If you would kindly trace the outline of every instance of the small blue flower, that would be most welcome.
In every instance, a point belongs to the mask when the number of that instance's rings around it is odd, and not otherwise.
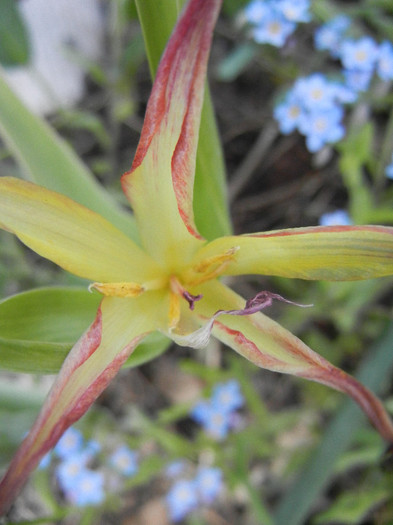
[[[277,4],[277,8],[288,21],[295,22],[309,22],[311,19],[311,15],[309,11],[310,7],[310,0],[278,0]]]
[[[175,522],[181,520],[198,507],[198,494],[196,485],[194,481],[182,480],[178,480],[171,488],[166,497],[166,502],[170,517]]]
[[[191,417],[203,427],[206,432],[216,439],[221,440],[227,436],[231,426],[231,415],[227,413],[219,407],[213,404],[209,401],[201,401],[195,405],[191,412]]]
[[[357,100],[358,96],[357,90],[353,88],[349,85],[343,84],[339,82],[332,82],[331,84],[334,91],[334,97],[337,102],[344,104],[353,103]]]
[[[318,109],[316,110],[328,109],[335,105],[335,101],[337,96],[337,90],[334,84],[328,81],[324,75],[320,73],[314,73],[307,77],[303,77],[297,80],[294,86],[294,90],[298,99],[303,101],[303,106],[309,110]]]
[[[392,156],[390,164],[386,167],[385,172],[386,177],[392,180],[393,180],[393,153]]]
[[[186,468],[186,464],[185,461],[181,460],[176,460],[178,461],[174,461],[168,465],[167,466],[165,470],[165,473],[167,477],[171,478],[175,478],[179,476],[184,472]]]
[[[373,70],[363,70],[365,71],[357,70],[344,70],[343,72],[345,80],[345,83],[348,88],[354,92],[364,92],[368,90],[373,74]]]
[[[252,25],[258,25],[270,11],[270,9],[267,4],[267,3],[262,0],[254,0],[247,5],[243,11],[246,22]]]
[[[89,440],[85,445],[83,451],[83,453],[87,456],[89,460],[92,460],[101,450],[101,445],[95,440]]]
[[[353,224],[352,220],[351,220],[347,211],[339,209],[332,212],[326,213],[321,216],[319,221],[321,226],[330,226],[345,225],[349,225]]]
[[[339,54],[344,68],[348,70],[367,71],[372,71],[377,61],[379,54],[379,48],[375,41],[370,37],[363,37],[357,40],[351,40],[349,39],[342,42]]]
[[[55,470],[56,476],[58,480],[59,484],[63,491],[67,492],[69,490],[73,487],[79,477],[83,474],[86,469],[86,456],[82,454],[76,454],[67,458],[58,465]]]
[[[272,12],[265,16],[260,24],[254,28],[252,34],[255,41],[260,44],[270,44],[277,47],[282,47],[285,43],[287,39],[294,31],[297,25],[283,17],[280,13],[272,11]]]
[[[55,447],[54,446],[54,451],[57,456],[64,459],[80,451],[82,447],[83,443],[83,437],[80,431],[72,427],[70,427],[62,436]]]
[[[82,507],[92,505],[99,505],[105,500],[104,481],[104,475],[100,472],[85,469],[75,481],[74,485],[66,492],[66,499],[76,506]]]
[[[204,504],[211,504],[217,497],[223,486],[222,474],[221,470],[217,468],[205,467],[201,467],[198,472],[196,477],[194,481],[196,486],[200,501]]]
[[[291,89],[283,101],[275,107],[274,112],[274,118],[279,122],[280,131],[284,134],[288,134],[294,131],[298,127],[301,117],[303,110],[303,106],[301,101]]]
[[[138,456],[136,452],[130,449],[126,445],[122,445],[110,456],[110,463],[117,471],[126,476],[130,476],[135,474],[138,469],[138,465],[137,460]]]
[[[351,22],[349,17],[343,15],[339,15],[318,28],[315,32],[314,37],[314,41],[316,49],[329,51],[334,58],[338,57],[340,46],[345,33],[349,27]]]
[[[306,144],[309,151],[314,153],[323,147],[327,143],[334,143],[341,139],[345,134],[345,129],[342,123],[343,113],[342,107],[338,106],[334,106],[326,110],[309,112],[309,114],[304,116],[299,124],[299,128],[302,134],[306,135]]]
[[[220,410],[228,414],[240,408],[244,405],[244,400],[243,396],[241,392],[239,383],[235,380],[230,380],[230,381],[216,385],[213,391],[211,400],[212,404],[217,406]]]
[[[377,72],[380,78],[386,81],[393,80],[393,45],[390,41],[385,41],[380,44],[377,66]]]

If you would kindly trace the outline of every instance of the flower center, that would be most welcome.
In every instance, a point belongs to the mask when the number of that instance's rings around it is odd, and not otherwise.
[[[355,55],[356,60],[359,62],[365,62],[367,58],[367,53],[363,50],[358,50]]]
[[[171,276],[169,282],[170,293],[169,316],[169,328],[172,329],[176,327],[179,322],[181,314],[181,299],[185,299],[188,303],[191,311],[195,308],[195,302],[202,299],[202,294],[194,295],[184,288],[184,287],[176,276]]]
[[[290,118],[294,118],[293,119],[297,118],[300,114],[300,110],[299,106],[295,105],[292,105],[289,110],[289,114]]]
[[[109,296],[123,298],[135,298],[147,291],[167,289],[169,292],[169,303],[168,326],[171,331],[179,324],[181,313],[181,304],[182,300],[187,301],[190,310],[194,310],[196,302],[202,299],[202,294],[194,295],[189,290],[205,282],[218,277],[233,259],[239,247],[233,247],[221,254],[204,258],[193,263],[184,270],[178,274],[163,275],[145,283],[128,282],[92,283],[89,287],[90,291],[95,290],[105,296]]]
[[[281,33],[282,27],[280,23],[276,21],[274,22],[270,22],[272,23],[268,24],[267,29],[270,34],[275,36]]]

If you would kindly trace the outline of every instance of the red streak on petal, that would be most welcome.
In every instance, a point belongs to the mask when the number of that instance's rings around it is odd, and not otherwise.
[[[369,225],[363,226],[338,226],[319,226],[303,228],[297,228],[290,230],[284,230],[282,231],[251,234],[245,234],[244,237],[280,237],[319,233],[338,233],[359,232],[378,232],[393,235],[393,228],[389,227]]]
[[[139,342],[146,334],[139,335],[117,354],[115,358],[91,383],[76,390],[69,404],[63,413],[57,414],[59,404],[65,388],[73,381],[73,374],[97,349],[101,341],[102,317],[100,309],[95,320],[89,329],[70,352],[36,421],[15,455],[4,477],[0,483],[0,516],[5,513],[26,481],[29,475],[43,457],[57,442],[65,431],[84,414],[113,378]]]
[[[131,169],[123,175],[121,180],[123,189],[127,196],[127,186],[132,179],[132,172],[142,163],[155,134],[171,132],[165,128],[167,115],[175,111],[182,120],[180,132],[172,155],[172,180],[180,215],[189,232],[198,239],[202,238],[194,226],[192,203],[196,153],[199,127],[207,65],[213,29],[223,0],[190,0],[178,22],[166,48],[158,68],[151,95],[149,99],[140,140]],[[150,176],[161,176],[159,172]]]
[[[285,367],[288,367],[287,363],[265,353],[261,349],[256,346],[256,344],[249,339],[240,331],[232,329],[218,321],[215,321],[215,325],[219,330],[232,338],[234,344],[236,345],[234,349],[249,360],[254,364],[262,368],[265,368],[274,371],[284,371]]]
[[[335,367],[318,354],[314,352],[296,338],[300,345],[292,344],[285,339],[285,349],[288,355],[292,355],[300,361],[298,365],[279,360],[263,353],[263,349],[259,348],[240,332],[232,329],[216,321],[216,324],[222,332],[232,337],[234,349],[256,365],[264,368],[283,373],[288,373],[326,385],[350,396],[362,409],[371,423],[386,441],[393,444],[393,423],[381,402],[375,395],[357,380],[345,372]],[[277,340],[284,344],[283,338],[278,335]]]
[[[393,445],[393,423],[381,402],[372,392],[356,379],[343,371],[331,365],[328,370],[315,369],[300,375],[299,376],[324,384],[349,395],[360,406],[367,416],[372,424],[384,439]]]

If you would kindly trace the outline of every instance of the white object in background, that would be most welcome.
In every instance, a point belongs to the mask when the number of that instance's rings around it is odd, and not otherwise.
[[[29,65],[10,68],[6,69],[6,78],[13,90],[35,114],[47,115],[60,108],[72,107],[83,96],[85,69],[81,63],[85,59],[90,60],[97,60],[101,54],[103,38],[103,19],[99,0],[23,0],[18,4],[28,31],[30,40],[31,58]],[[82,61],[77,61],[80,56]]]

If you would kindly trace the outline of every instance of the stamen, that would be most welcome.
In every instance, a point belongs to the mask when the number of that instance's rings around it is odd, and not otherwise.
[[[185,281],[190,283],[192,285],[197,285],[217,277],[222,273],[227,266],[234,258],[235,253],[241,248],[237,246],[231,248],[222,254],[209,257],[195,264],[190,270],[189,274],[186,274]]]
[[[136,297],[140,295],[145,291],[145,287],[137,283],[126,282],[110,283],[98,283],[96,282],[89,285],[89,291],[96,290],[105,296],[121,297],[126,298]]]

